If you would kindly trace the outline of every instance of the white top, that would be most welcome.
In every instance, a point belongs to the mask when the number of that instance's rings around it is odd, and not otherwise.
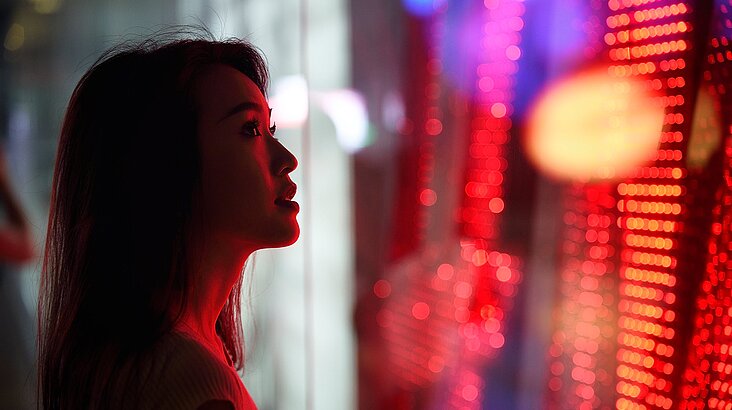
[[[150,364],[149,375],[141,389],[141,409],[167,409],[194,410],[210,400],[222,400],[231,402],[236,410],[257,410],[256,406],[235,369],[230,365],[221,361],[214,353],[188,335],[174,331],[162,339],[157,346],[155,358]]]

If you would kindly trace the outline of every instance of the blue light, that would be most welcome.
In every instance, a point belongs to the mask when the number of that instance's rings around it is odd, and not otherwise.
[[[446,0],[402,0],[402,3],[405,9],[411,14],[420,17],[425,17],[429,16],[433,14],[442,7],[442,5],[446,3]]]

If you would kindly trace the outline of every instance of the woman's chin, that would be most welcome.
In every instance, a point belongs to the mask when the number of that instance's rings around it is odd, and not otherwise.
[[[288,247],[293,244],[299,239],[300,233],[300,227],[295,217],[284,219],[280,218],[272,220],[267,223],[259,224],[255,230],[248,229],[250,225],[242,223],[240,229],[229,229],[226,235],[236,243],[253,251],[264,249]]]
[[[289,237],[285,240],[281,246],[282,247],[284,247],[292,245],[299,239],[300,234],[300,230],[299,226],[296,222],[293,230]]]
[[[300,233],[300,228],[296,221],[290,226],[286,229],[278,230],[274,236],[270,238],[267,244],[262,247],[267,248],[280,248],[289,246],[295,243],[299,239]]]

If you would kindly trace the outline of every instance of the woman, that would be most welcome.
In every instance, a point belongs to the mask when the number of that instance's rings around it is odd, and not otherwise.
[[[265,95],[268,76],[264,60],[251,45],[241,40],[215,41],[199,38],[147,41],[139,45],[120,47],[106,54],[82,77],[71,98],[61,133],[54,179],[40,298],[39,383],[42,407],[49,409],[114,408],[247,409],[256,407],[234,370],[244,368],[239,302],[243,265],[254,250],[291,245],[298,238],[297,203],[291,201],[296,189],[288,174],[297,167],[297,159],[275,139]]]

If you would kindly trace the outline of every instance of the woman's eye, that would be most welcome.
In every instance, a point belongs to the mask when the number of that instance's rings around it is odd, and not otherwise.
[[[273,123],[269,130],[270,131],[270,135],[274,136],[276,132],[277,128],[277,127],[276,123]]]
[[[247,136],[260,136],[262,135],[259,129],[260,125],[258,121],[253,121],[246,123],[242,128],[242,133]]]

